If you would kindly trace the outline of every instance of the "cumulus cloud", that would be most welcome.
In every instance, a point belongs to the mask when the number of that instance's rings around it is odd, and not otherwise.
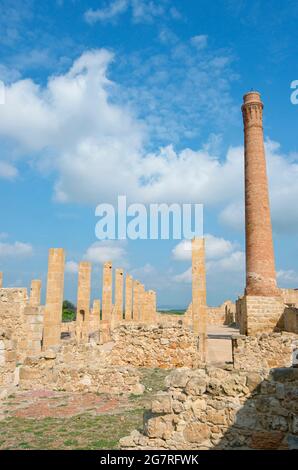
[[[33,248],[31,244],[30,244],[17,241],[13,243],[0,242],[0,258],[4,258],[8,257],[15,258],[31,256],[33,253]]]
[[[17,177],[18,173],[18,172],[17,168],[8,162],[4,161],[0,161],[0,178],[9,180],[13,180]]]
[[[199,150],[184,149],[179,152],[171,145],[161,147],[158,151],[146,152],[145,147],[148,128],[140,123],[130,108],[122,104],[116,104],[113,99],[116,86],[107,76],[108,67],[113,60],[113,54],[105,49],[84,52],[65,74],[50,77],[45,88],[29,79],[17,81],[6,86],[6,103],[1,105],[0,122],[0,136],[16,143],[18,155],[25,157],[30,153],[30,163],[34,162],[41,172],[48,173],[50,169],[56,173],[55,198],[61,202],[75,202],[97,204],[101,201],[114,202],[118,194],[125,194],[130,202],[190,202],[203,203],[207,209],[221,208],[220,221],[234,228],[243,228],[243,147],[230,147],[225,158],[218,158],[217,151],[220,140],[216,135]],[[298,214],[296,210],[298,165],[294,159],[282,153],[279,144],[268,140],[266,147],[274,229],[278,231],[298,230]],[[11,179],[17,176],[16,155],[12,161],[0,160],[0,176]]]
[[[112,240],[107,240],[105,241],[96,242],[89,246],[84,255],[84,259],[93,263],[98,264],[98,263],[102,264],[105,262],[110,261],[122,265],[122,267],[126,267],[128,265],[127,260],[127,255],[124,241]]]
[[[206,270],[210,278],[213,278],[213,282],[225,276],[242,273],[244,273],[245,265],[245,253],[238,248],[238,244],[222,238],[216,237],[210,234],[205,235],[206,259]],[[185,240],[177,244],[172,251],[173,258],[177,260],[187,261],[191,261],[191,241]],[[190,283],[192,279],[191,266],[186,271],[174,276],[175,282]]]
[[[205,241],[206,259],[215,259],[220,258],[231,253],[236,245],[230,241],[223,238],[217,237],[210,234],[204,235]],[[187,261],[191,260],[191,240],[183,240],[177,244],[172,251],[172,255],[175,260]]]

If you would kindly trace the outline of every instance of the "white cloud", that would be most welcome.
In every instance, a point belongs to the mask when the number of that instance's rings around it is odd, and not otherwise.
[[[179,12],[176,8],[165,9],[165,0],[154,1],[156,0],[113,0],[105,4],[105,7],[98,9],[90,9],[85,12],[84,17],[89,24],[93,24],[97,22],[103,22],[114,21],[130,9],[133,22],[137,23],[150,22],[155,18],[164,15],[167,11],[171,15],[173,19],[180,19]]]
[[[0,178],[9,180],[13,180],[17,177],[18,173],[18,170],[13,165],[8,162],[4,161],[0,161]]]
[[[67,261],[65,265],[65,272],[67,273],[74,274],[78,272],[78,263],[74,261],[70,260],[71,261]]]
[[[298,273],[293,270],[279,270],[277,273],[277,277],[278,281],[281,285],[285,285],[285,286],[289,287],[289,285],[298,285]]]
[[[184,271],[184,272],[174,276],[173,278],[175,282],[180,283],[191,283],[192,281],[192,269],[191,267]]]
[[[214,284],[221,282],[220,279],[227,279],[229,275],[236,273],[238,275],[244,273],[245,265],[245,253],[239,250],[237,244],[223,238],[219,238],[209,234],[205,235],[206,257],[206,272]],[[172,252],[174,259],[178,260],[189,261],[191,260],[191,241],[185,240],[176,245]],[[186,271],[174,276],[175,282],[190,283],[192,279],[191,267],[186,270]]]
[[[214,259],[221,258],[229,254],[234,250],[235,244],[223,238],[216,237],[210,234],[204,235],[205,241],[206,259]],[[191,260],[191,240],[183,240],[177,244],[172,251],[172,255],[174,259],[183,261],[187,260]]]
[[[105,8],[95,10],[91,9],[86,11],[84,16],[86,21],[91,24],[95,23],[98,21],[103,21],[101,22],[108,21],[114,19],[119,16],[127,10],[129,4],[129,0],[114,0],[108,4]]]
[[[31,256],[33,252],[33,248],[30,244],[17,241],[13,243],[8,243],[0,242],[0,258],[11,257],[15,258],[20,257],[24,257]]]
[[[98,263],[102,264],[109,261],[116,263],[122,267],[126,267],[128,263],[126,259],[127,255],[125,247],[125,242],[116,240],[108,240],[96,242],[90,246],[89,246],[84,255],[84,259],[93,263],[98,264]]]
[[[18,153],[26,157],[30,152],[30,163],[34,160],[40,171],[47,174],[50,169],[56,172],[55,197],[58,201],[97,204],[101,201],[114,202],[118,194],[127,194],[128,201],[147,202],[202,202],[208,210],[221,207],[220,221],[232,227],[243,228],[243,147],[229,147],[225,160],[217,157],[219,137],[213,139],[199,150],[185,149],[177,152],[172,145],[162,147],[156,152],[148,153],[144,150],[148,130],[135,117],[127,106],[113,104],[115,85],[107,78],[107,69],[113,58],[112,52],[102,49],[87,52],[74,62],[69,71],[63,75],[50,77],[45,88],[28,79],[15,82],[6,87],[6,103],[1,106],[0,121],[0,136],[13,140],[17,145]],[[298,230],[298,214],[296,210],[298,164],[282,153],[277,143],[268,140],[266,147],[274,229],[280,231]],[[15,178],[17,169],[11,162],[0,163],[0,175],[2,170],[2,177]],[[15,156],[12,163],[16,165]]]
[[[197,35],[191,38],[191,43],[199,50],[204,49],[207,45],[208,40],[208,36],[206,35]]]

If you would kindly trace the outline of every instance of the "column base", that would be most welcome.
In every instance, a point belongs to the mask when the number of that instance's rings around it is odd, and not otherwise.
[[[251,336],[263,333],[270,333],[279,330],[279,325],[283,317],[285,306],[282,297],[278,296],[262,296],[244,295],[241,299],[240,333],[242,334]]]

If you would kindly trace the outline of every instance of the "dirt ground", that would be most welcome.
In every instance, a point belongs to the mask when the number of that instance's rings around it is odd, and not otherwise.
[[[110,396],[101,394],[56,392],[44,390],[35,390],[27,392],[19,391],[0,402],[0,449],[43,449],[117,449],[120,438],[127,435],[134,429],[142,429],[144,412],[150,408],[151,399],[156,392],[164,389],[164,380],[169,371],[157,369],[141,369],[142,382],[145,386],[145,393],[141,396]],[[216,365],[232,361],[231,341],[230,336],[238,331],[228,327],[213,327],[208,328],[208,363]]]

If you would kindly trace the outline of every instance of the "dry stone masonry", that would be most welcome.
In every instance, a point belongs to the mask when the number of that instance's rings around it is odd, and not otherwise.
[[[193,449],[197,450],[222,449],[298,449],[297,393],[298,387],[298,369],[290,368],[275,369],[269,372],[229,370],[211,367],[207,367],[195,370],[183,369],[173,371],[166,379],[167,391],[157,394],[152,402],[151,413],[146,419],[143,431],[133,431],[130,436],[120,439],[121,449],[169,449],[174,450]]]

